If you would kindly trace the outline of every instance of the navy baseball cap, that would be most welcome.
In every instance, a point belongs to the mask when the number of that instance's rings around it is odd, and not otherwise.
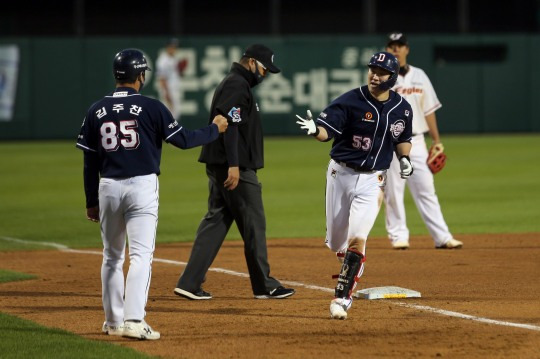
[[[387,46],[389,46],[394,43],[399,43],[397,44],[408,46],[408,42],[407,37],[401,32],[397,32],[397,31],[390,34],[389,34],[387,42]]]
[[[255,44],[248,47],[245,51],[243,55],[244,57],[248,57],[253,58],[263,64],[263,66],[267,69],[272,73],[278,73],[282,71],[276,66],[275,66],[273,62],[274,58],[274,54],[272,50],[265,46],[260,44]]]

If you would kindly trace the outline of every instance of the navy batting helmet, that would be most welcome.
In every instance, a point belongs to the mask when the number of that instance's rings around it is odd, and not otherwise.
[[[384,69],[388,71],[392,74],[388,80],[379,84],[378,88],[383,91],[391,89],[395,84],[397,80],[399,73],[399,69],[400,67],[399,62],[395,56],[390,53],[386,52],[378,52],[373,55],[368,63],[368,67],[378,67]]]
[[[114,59],[113,66],[113,73],[116,80],[124,80],[128,82],[134,82],[140,73],[146,71],[152,71],[148,66],[147,61],[143,54],[141,50],[135,49],[125,49],[116,54]]]

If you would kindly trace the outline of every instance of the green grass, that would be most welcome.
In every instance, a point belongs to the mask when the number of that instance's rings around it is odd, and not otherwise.
[[[0,283],[15,281],[25,280],[38,278],[37,277],[37,276],[24,273],[10,271],[8,270],[0,269]]]
[[[0,340],[0,357],[4,359],[13,358],[54,358],[58,359],[63,358],[69,359],[76,358],[95,358],[99,359],[108,358],[114,358],[118,359],[125,358],[151,358],[151,357],[131,349],[103,342],[86,340],[69,332],[63,330],[45,327],[26,320],[2,313],[0,313],[0,330],[2,333],[2,340]]]
[[[472,233],[540,232],[538,221],[540,217],[540,135],[500,135],[444,136],[444,142],[448,156],[448,165],[436,178],[436,187],[445,218],[453,234]],[[10,237],[38,241],[58,242],[71,247],[100,247],[99,226],[85,219],[84,196],[82,185],[82,154],[71,141],[0,142],[1,169],[0,184],[0,237]],[[319,143],[310,138],[301,137],[267,138],[265,142],[266,168],[259,172],[267,217],[268,238],[289,237],[323,237],[325,228],[324,209],[325,170],[329,157],[330,143]],[[192,241],[207,204],[207,181],[203,165],[197,162],[200,149],[180,150],[166,144],[163,153],[160,200],[160,220],[158,228],[158,242]],[[413,235],[428,234],[411,199],[407,194],[406,201],[409,227]],[[372,236],[385,236],[382,210],[372,232]],[[29,245],[0,241],[0,249],[27,249]],[[240,238],[234,227],[228,238]]]
[[[540,135],[515,135],[445,136],[444,141],[448,157],[447,167],[436,178],[436,187],[445,217],[453,233],[487,233],[540,232],[540,181]],[[73,141],[35,142],[0,142],[0,236],[31,241],[60,243],[72,247],[100,247],[99,226],[86,220],[82,182],[82,152],[76,149]],[[324,237],[324,197],[325,173],[330,143],[322,144],[305,137],[291,138],[267,138],[265,144],[266,168],[258,172],[262,183],[269,238],[290,237]],[[203,165],[197,162],[199,149],[183,151],[165,145],[162,164],[158,242],[191,241],[206,209],[207,183]],[[0,313],[1,332],[0,351],[2,358],[106,358],[142,358],[146,356],[135,351],[106,343],[86,340],[64,331],[40,326],[31,322]],[[409,195],[406,202],[409,227],[413,235],[428,234]],[[42,249],[47,247],[25,243],[0,240],[0,250]],[[371,234],[376,237],[385,235],[382,210]],[[22,279],[18,273],[0,271],[0,282],[5,278]],[[233,239],[240,238],[235,227],[228,236]]]
[[[0,312],[0,331],[2,335],[0,342],[0,358],[99,358],[99,359],[112,357],[117,358],[152,358],[134,350],[106,343],[87,340],[63,330],[46,327]],[[32,275],[0,269],[0,283],[23,280],[34,279],[38,277]]]

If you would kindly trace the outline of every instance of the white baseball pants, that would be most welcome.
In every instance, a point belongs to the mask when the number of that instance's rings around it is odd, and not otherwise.
[[[145,316],[145,310],[151,278],[151,271],[158,219],[159,187],[158,177],[154,174],[121,179],[101,178],[99,189],[100,216],[101,234],[104,248],[101,272],[102,284],[102,298],[106,321],[107,325],[119,325],[125,320],[142,320]],[[129,247],[130,264],[126,282],[124,287],[123,265],[125,256],[126,236],[128,241]]]
[[[383,191],[385,183],[386,171],[358,172],[350,168],[341,165],[331,159],[327,172],[326,197],[326,226],[327,230],[325,243],[334,252],[344,251],[348,248],[350,239],[354,238],[367,239],[377,217],[383,198]],[[357,249],[365,255],[365,247]]]
[[[179,121],[181,114],[181,98],[182,94],[178,86],[168,85],[168,91],[169,97],[172,103],[166,100],[165,92],[160,85],[158,89],[159,97],[160,101],[166,106],[171,113],[175,120]]]
[[[413,199],[424,222],[436,246],[440,246],[447,242],[452,236],[444,219],[435,189],[433,175],[427,165],[428,151],[423,134],[413,136],[410,157],[414,170],[412,175],[408,180],[401,179],[400,174],[399,162],[394,153],[394,158],[388,171],[385,194],[386,216],[386,228],[391,242],[402,241],[409,241],[409,230],[406,223],[406,216],[404,202],[405,185],[407,184],[409,188]]]

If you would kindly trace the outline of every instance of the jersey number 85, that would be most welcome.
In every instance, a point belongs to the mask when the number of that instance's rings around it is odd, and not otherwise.
[[[113,122],[104,122],[100,129],[102,147],[108,152],[115,151],[121,146],[128,150],[136,149],[140,145],[139,136],[137,129],[138,125],[137,120],[124,120],[119,122],[119,127]],[[122,139],[119,140],[119,134],[122,133]]]

